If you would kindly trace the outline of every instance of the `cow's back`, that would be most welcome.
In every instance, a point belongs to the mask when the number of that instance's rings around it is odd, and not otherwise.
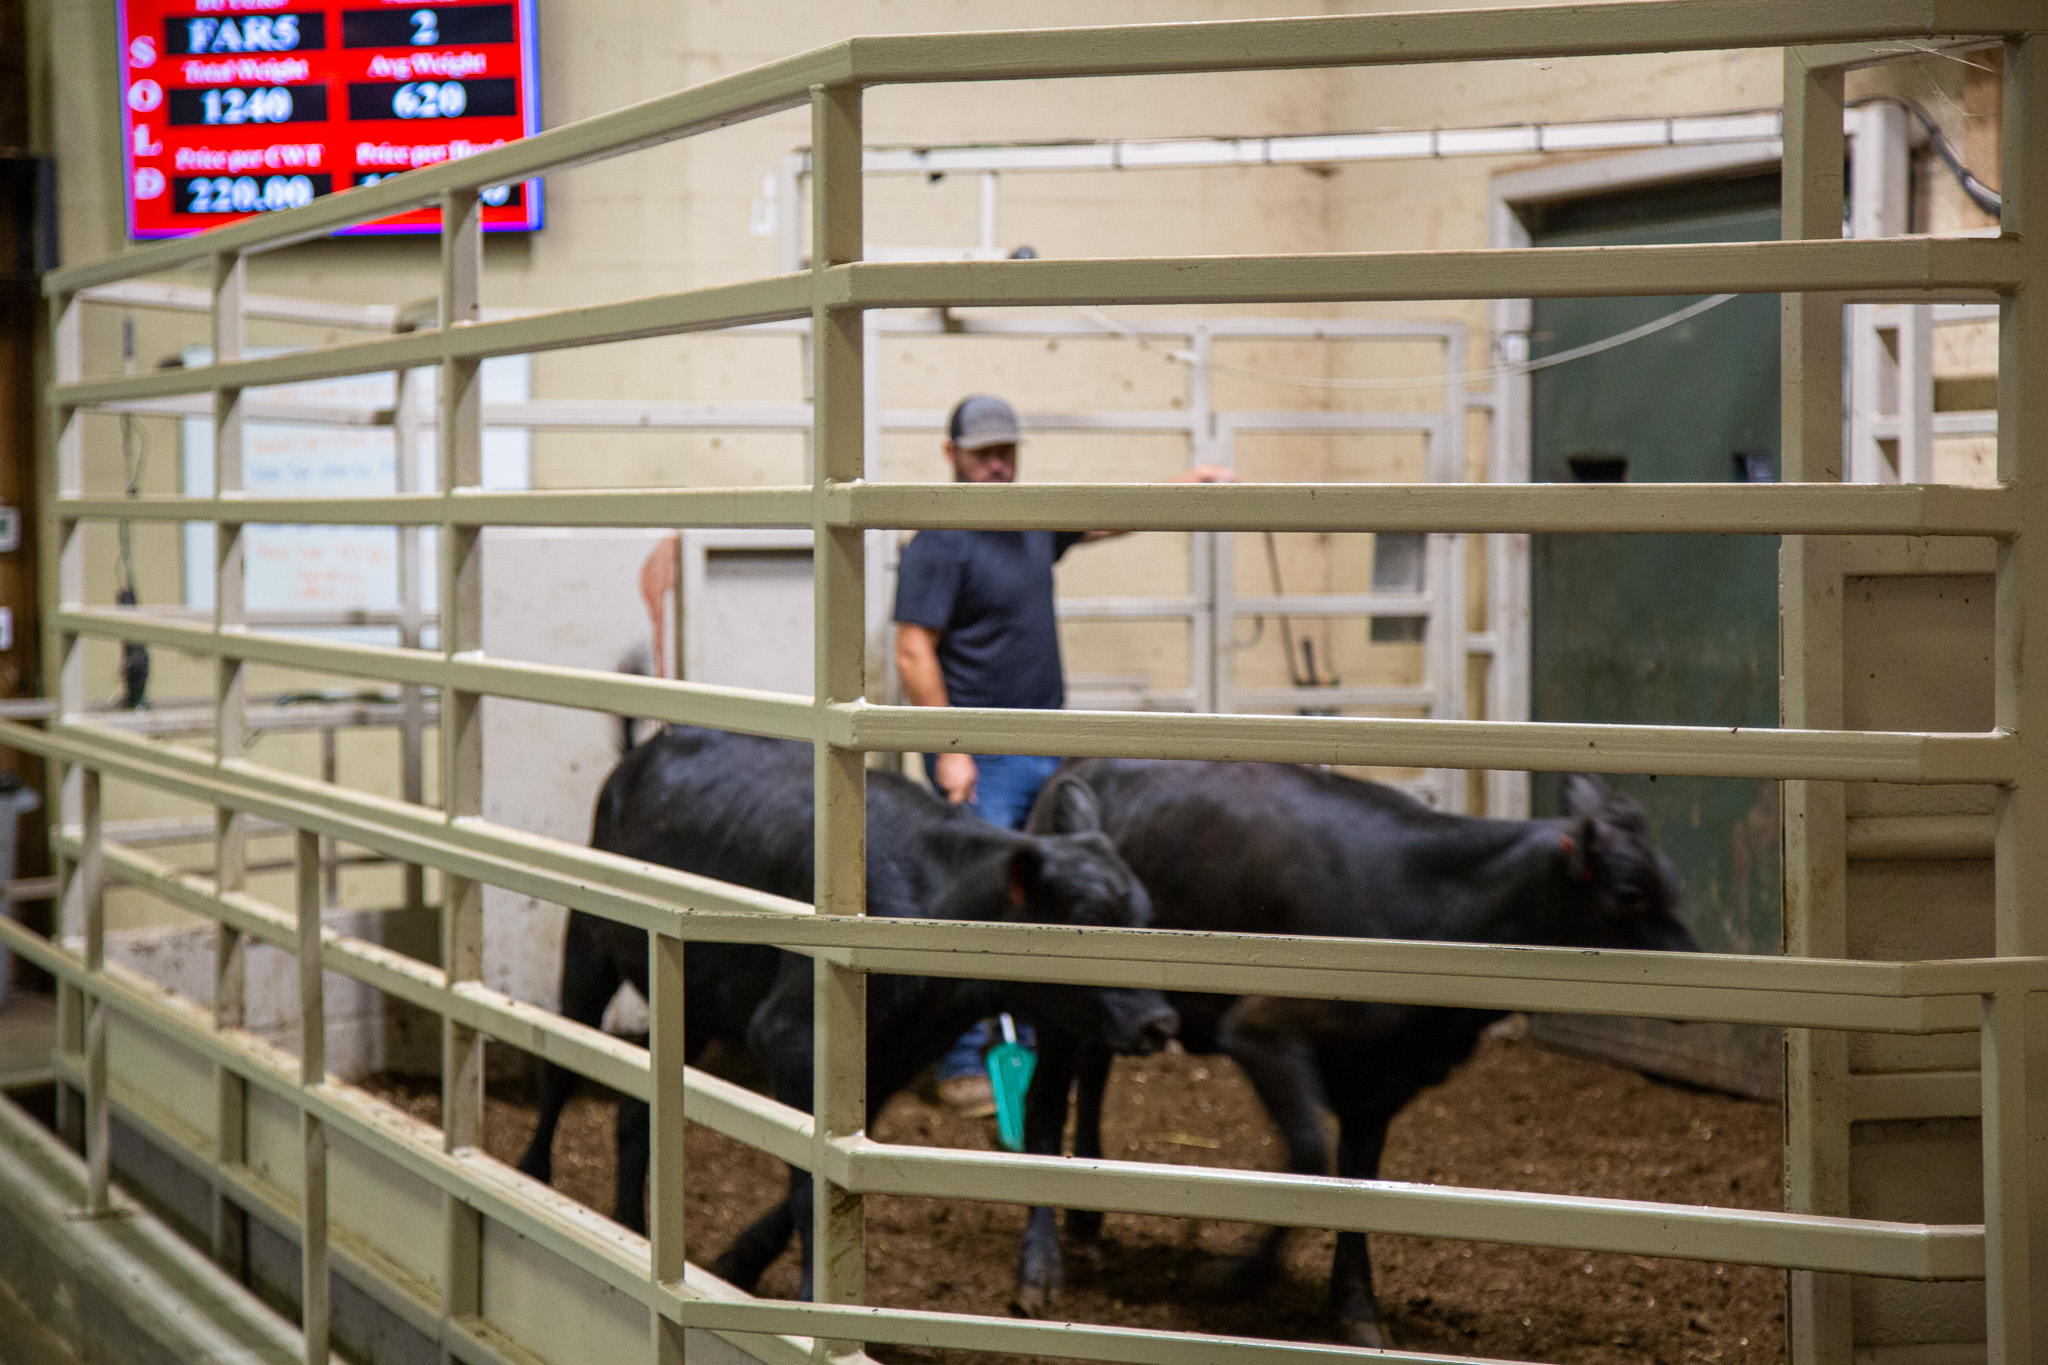
[[[1458,891],[1441,876],[1445,864],[1486,858],[1508,832],[1497,822],[1442,815],[1387,787],[1295,764],[1094,759],[1065,770],[1090,784],[1103,808],[1104,829],[1151,893],[1156,927],[1263,933],[1419,938],[1437,937]]]

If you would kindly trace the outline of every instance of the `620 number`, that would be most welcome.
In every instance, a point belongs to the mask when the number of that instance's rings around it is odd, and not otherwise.
[[[418,119],[461,116],[467,107],[467,93],[462,83],[455,81],[422,81],[401,84],[392,97],[392,109],[395,116],[402,119]]]

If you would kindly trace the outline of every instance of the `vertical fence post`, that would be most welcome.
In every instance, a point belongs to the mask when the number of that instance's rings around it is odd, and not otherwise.
[[[300,1115],[302,1142],[302,1313],[303,1357],[307,1365],[328,1365],[330,1318],[328,1248],[327,1137],[323,1121],[302,1106]],[[297,830],[295,859],[299,1018],[300,1022],[300,1083],[302,1091],[325,1083],[324,988],[322,961],[322,840],[317,834]]]
[[[395,373],[394,435],[398,494],[413,494],[420,491],[420,381],[414,370]],[[397,527],[398,621],[399,646],[416,650],[422,646],[421,576],[421,528],[414,524]],[[424,691],[417,683],[401,685],[400,760],[400,796],[416,805],[424,800]],[[423,868],[417,864],[404,864],[404,908],[410,913],[420,912],[425,905]]]
[[[337,839],[322,836],[321,843],[322,892],[327,903],[338,904],[340,899],[339,886],[339,847]],[[338,738],[336,725],[326,725],[319,730],[319,759],[321,780],[329,784],[338,782]]]
[[[245,346],[245,261],[238,253],[213,258],[211,331],[214,363],[223,364],[241,360]],[[238,630],[246,626],[245,529],[240,523],[215,523],[215,632]],[[215,750],[218,765],[247,756],[246,670],[242,661],[222,655],[214,660]],[[213,457],[215,497],[236,494],[244,488],[244,406],[239,389],[216,389],[213,395]],[[215,926],[214,1017],[217,1028],[240,1028],[245,1021],[246,958],[242,934],[224,923]],[[230,1068],[215,1067],[217,1151],[221,1165],[241,1165],[246,1159],[247,1082]],[[247,814],[219,806],[215,811],[215,886],[222,896],[244,891],[247,877]],[[248,1215],[230,1197],[224,1184],[216,1184],[212,1198],[214,1252],[217,1262],[238,1279],[246,1272]]]
[[[83,483],[83,431],[80,410],[65,405],[52,411],[49,448],[44,455],[41,532],[38,542],[45,693],[57,704],[50,726],[57,729],[84,709],[82,637],[58,624],[60,611],[84,603],[84,529],[81,523],[60,520],[55,499],[80,495]],[[63,891],[56,907],[56,932],[61,939],[81,931],[81,911],[71,890],[71,870],[61,835],[80,818],[80,770],[52,760],[46,771],[53,870]],[[69,292],[51,300],[53,375],[59,385],[83,378],[81,300]],[[58,1051],[74,1059],[85,1053],[85,997],[76,985],[58,983]],[[60,1137],[75,1147],[83,1143],[83,1118],[78,1091],[60,1080],[57,1086],[57,1126]]]
[[[1217,669],[1228,666],[1230,656],[1224,645],[1232,637],[1215,612],[1213,567],[1216,550],[1216,532],[1194,531],[1187,534],[1188,593],[1190,598],[1188,676],[1196,713],[1214,713],[1218,694]],[[1214,342],[1207,326],[1198,325],[1190,333],[1191,362],[1187,367],[1187,409],[1190,415],[1189,466],[1211,463],[1215,429],[1212,359]]]
[[[87,1077],[85,1149],[87,1176],[85,1209],[88,1216],[100,1216],[109,1211],[109,1183],[111,1170],[110,1121],[107,1099],[107,1038],[108,1006],[96,993],[91,999],[86,1029]],[[104,970],[105,923],[102,798],[102,778],[98,770],[85,770],[82,780],[82,840],[74,877],[84,921],[84,965],[94,989],[105,985],[98,978]]]
[[[865,696],[864,531],[827,523],[828,495],[833,485],[860,480],[863,472],[863,330],[861,309],[828,309],[813,303],[815,689],[819,727],[815,767],[815,902],[819,914],[865,914],[865,755],[827,742],[825,708]],[[864,973],[820,959],[815,964],[814,1108],[817,1155],[813,1168],[814,1219],[811,1239],[814,1301],[858,1304],[864,1297],[865,1246],[863,1201],[827,1179],[829,1143],[864,1130],[866,1118],[866,983]],[[856,85],[812,87],[813,215],[812,269],[816,280],[825,270],[860,259],[863,248],[861,89]],[[816,1349],[821,1358],[851,1352],[856,1344],[819,1339]]]
[[[1781,461],[1787,482],[1838,482],[1842,476],[1842,304],[1838,296],[1808,293],[1781,296]],[[1848,1040],[1840,1032],[1787,1030],[1787,1207],[1796,1212],[1848,1215]],[[1840,608],[1831,584],[1832,546],[1826,538],[1786,537],[1781,542],[1780,593],[1783,628],[1780,718],[1788,727],[1837,728],[1841,725]],[[1809,67],[1806,53],[1794,47],[1784,55],[1782,235],[1786,239],[1839,238],[1844,193],[1843,76],[1840,68]],[[1829,957],[1847,956],[1843,784],[1801,781],[1784,783],[1784,942],[1788,953]],[[1848,1365],[1852,1340],[1847,1277],[1794,1270],[1789,1280],[1789,1350],[1794,1365]]]
[[[2019,535],[1999,547],[1996,581],[1996,725],[2016,735],[2021,745],[2017,781],[1998,796],[1995,843],[1995,950],[2000,956],[2048,954],[2048,747],[2048,477],[2048,395],[2042,394],[2039,367],[2048,361],[2048,33],[2005,45],[2001,235],[2021,249],[2021,287],[2000,300],[1997,476],[2019,496]],[[1983,1044],[1983,1118],[1988,1360],[1997,1365],[2048,1361],[2048,1141],[2048,996],[2002,995],[1987,1003]]]
[[[456,525],[452,500],[456,490],[480,485],[482,461],[480,361],[444,353],[439,382],[439,484],[448,513],[439,529],[440,585],[440,645],[446,659],[476,652],[481,646],[482,537],[480,528]],[[476,191],[451,191],[443,196],[441,326],[445,336],[480,317],[481,213]],[[481,813],[481,696],[444,687],[440,700],[441,798],[450,822]],[[482,1145],[484,1036],[443,1011],[443,1129],[445,1146],[450,1152]],[[444,1196],[446,1247],[443,1315],[451,1319],[475,1317],[481,1308],[481,1214],[453,1195]],[[459,876],[443,875],[442,958],[449,990],[481,978],[483,949],[482,884]]]
[[[651,1277],[658,1284],[675,1284],[685,1274],[685,1134],[683,1070],[685,1064],[684,1005],[684,941],[650,932],[649,943],[650,1160],[648,1197]],[[682,1365],[684,1358],[684,1330],[653,1307],[649,1309],[654,1365]]]

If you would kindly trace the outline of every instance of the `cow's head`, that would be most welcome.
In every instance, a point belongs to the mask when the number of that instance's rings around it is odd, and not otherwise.
[[[1015,922],[1100,927],[1147,927],[1152,913],[1148,893],[1102,831],[1099,805],[1085,782],[1056,778],[1036,804],[1027,832],[1005,856],[1003,919]],[[1177,1032],[1178,1015],[1157,990],[1018,983],[1017,990],[1031,999],[1019,1002],[1036,1021],[1088,1036],[1123,1054],[1148,1054],[1161,1050]]]
[[[1675,868],[1653,839],[1643,807],[1632,797],[1611,790],[1599,777],[1587,774],[1567,774],[1561,787],[1565,819],[1559,823],[1553,865],[1565,892],[1569,942],[1577,946],[1696,952],[1699,945],[1679,918],[1680,890]]]

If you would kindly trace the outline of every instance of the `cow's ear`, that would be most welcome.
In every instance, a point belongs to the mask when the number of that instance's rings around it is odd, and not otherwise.
[[[1583,773],[1569,773],[1564,776],[1561,786],[1561,797],[1564,813],[1571,816],[1587,816],[1599,811],[1610,801],[1610,791],[1602,779],[1595,775]]]
[[[1007,863],[1007,896],[1012,905],[1020,909],[1027,908],[1037,896],[1042,886],[1044,872],[1042,855],[1036,847],[1027,844],[1014,850]]]
[[[1598,831],[1597,821],[1587,814],[1571,821],[1559,840],[1559,845],[1564,873],[1568,880],[1580,882],[1591,882],[1595,875],[1595,842]]]
[[[1067,835],[1101,831],[1103,822],[1100,805],[1092,790],[1085,782],[1073,779],[1055,781],[1046,794],[1051,833]]]

